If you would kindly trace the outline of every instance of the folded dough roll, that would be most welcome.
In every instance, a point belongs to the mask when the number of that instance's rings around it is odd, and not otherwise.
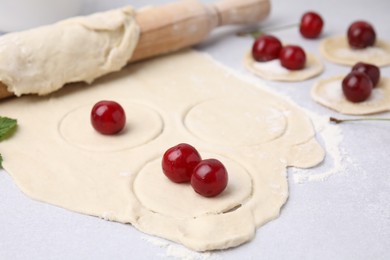
[[[0,37],[0,81],[8,86],[8,90],[18,96],[25,94],[35,94],[44,95],[57,90],[67,83],[84,81],[90,83],[95,79],[110,72],[117,71],[127,64],[138,42],[140,29],[135,20],[135,11],[130,7],[123,8],[95,14],[88,16],[71,18],[57,23],[22,32],[10,33]]]

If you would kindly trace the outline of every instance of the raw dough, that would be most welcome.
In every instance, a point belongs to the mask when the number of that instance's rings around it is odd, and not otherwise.
[[[377,87],[374,88],[369,98],[363,102],[355,103],[348,101],[345,97],[342,91],[342,81],[345,75],[339,75],[328,79],[318,81],[312,89],[311,94],[312,98],[317,102],[327,107],[344,114],[357,115],[373,114],[390,110],[390,78],[382,77]]]
[[[362,62],[374,64],[378,66],[385,66],[390,65],[390,44],[383,40],[377,39],[375,45],[371,47],[359,50],[353,49],[349,47],[348,41],[346,36],[335,36],[324,39],[321,43],[320,50],[323,56],[330,61],[338,64],[345,65],[353,66],[358,62]]]
[[[288,196],[288,185],[285,172],[288,166],[311,167],[323,160],[324,152],[315,139],[315,133],[310,120],[300,108],[284,99],[237,77],[204,55],[191,50],[130,66],[122,71],[98,80],[91,86],[69,86],[46,97],[28,96],[0,102],[1,115],[19,119],[19,127],[14,136],[1,144],[1,152],[4,158],[4,167],[23,191],[33,198],[78,212],[124,223],[130,223],[143,232],[172,240],[198,251],[221,249],[237,246],[249,240],[254,236],[256,228],[277,217]],[[165,177],[161,169],[161,158],[166,149],[181,142],[190,143],[198,149],[204,158],[219,158],[228,168],[230,181],[226,190],[216,198],[204,198],[194,192],[188,184],[174,184]],[[94,131],[89,122],[89,108],[101,99],[116,100],[125,106],[127,117],[127,124],[121,136],[101,136]]]
[[[324,67],[321,61],[312,54],[306,53],[307,60],[305,68],[301,70],[292,71],[285,68],[280,65],[280,61],[278,59],[266,62],[258,62],[254,60],[250,51],[245,56],[244,61],[245,67],[251,72],[257,75],[266,80],[285,81],[293,82],[296,81],[303,81],[316,76],[322,73]]]
[[[72,18],[55,24],[41,27],[23,32],[10,33],[0,37],[0,81],[8,86],[8,91],[18,95],[34,93],[42,95],[52,92],[60,88],[66,83],[84,81],[90,83],[96,78],[110,72],[120,70],[129,60],[138,41],[139,33],[139,28],[134,19],[134,11],[130,6],[121,9],[95,14],[89,16]]]

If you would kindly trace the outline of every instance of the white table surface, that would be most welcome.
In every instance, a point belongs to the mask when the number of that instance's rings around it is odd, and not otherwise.
[[[340,125],[344,137],[340,146],[350,160],[345,160],[345,170],[322,182],[313,182],[302,184],[295,183],[289,172],[290,195],[289,200],[282,210],[280,217],[257,230],[255,239],[237,248],[212,254],[210,259],[296,259],[390,259],[390,122],[362,122]],[[176,253],[171,258],[169,248],[151,243],[149,236],[143,234],[131,226],[105,221],[98,218],[74,213],[67,210],[32,200],[20,191],[6,172],[0,170],[0,259],[177,259],[180,246],[176,245],[172,247]],[[390,0],[385,0],[272,0],[273,9],[270,17],[263,26],[275,26],[297,22],[302,14],[308,10],[316,10],[325,18],[324,35],[343,34],[350,23],[359,19],[364,19],[374,23],[378,36],[390,41]],[[235,27],[217,31],[196,48],[211,54],[216,60],[235,70],[252,77],[243,67],[242,58],[245,51],[252,45],[251,38],[239,38],[234,35]],[[299,105],[320,115],[342,116],[317,104],[310,99],[309,91],[316,79],[303,82],[287,84],[288,83],[266,82],[268,86],[278,92],[289,96]],[[165,3],[169,1],[119,0],[89,0],[83,12],[87,13],[104,10],[128,4],[139,7],[149,4]],[[296,28],[273,33],[284,41],[302,45],[305,49],[318,55],[319,40],[305,40],[298,33]],[[348,72],[348,68],[325,62],[326,69],[320,78]],[[204,255],[186,254],[189,259],[201,259]],[[390,67],[381,69],[383,75],[390,76]],[[390,112],[379,115],[390,117]]]

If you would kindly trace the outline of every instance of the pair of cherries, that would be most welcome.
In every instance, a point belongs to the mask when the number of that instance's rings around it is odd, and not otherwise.
[[[281,41],[277,38],[271,35],[262,35],[256,39],[252,47],[252,55],[255,60],[259,62],[265,62],[270,61],[275,59],[279,59],[282,66],[290,70],[299,70],[304,68],[306,61],[306,55],[303,49],[296,45],[288,45],[283,47]]]
[[[374,65],[360,62],[354,65],[350,73],[343,79],[342,84],[342,90],[346,99],[350,101],[355,103],[360,102],[367,100],[370,96],[373,88],[377,86],[379,82],[380,78],[380,71],[378,67]]]
[[[218,159],[208,159],[202,160],[202,159],[198,151],[192,146],[186,143],[182,143],[170,148],[164,153],[162,161],[162,168],[164,173],[172,182],[179,183],[186,183],[190,182],[194,190],[199,194],[206,197],[213,197],[218,195],[226,188],[228,181],[228,175],[225,167]]]

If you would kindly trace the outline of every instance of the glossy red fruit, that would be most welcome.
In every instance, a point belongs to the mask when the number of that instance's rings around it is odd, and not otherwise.
[[[361,72],[354,71],[350,73],[343,79],[342,84],[342,89],[346,99],[352,102],[361,102],[367,99],[371,94],[373,86],[373,84],[371,80],[365,73]]]
[[[97,102],[92,109],[90,119],[91,117],[91,123],[95,130],[102,134],[107,135],[112,135],[117,133],[121,131],[124,127],[126,122],[126,118],[124,110],[121,105],[116,102],[112,101],[104,101]]]
[[[372,25],[367,22],[363,21],[356,21],[350,25],[347,32],[348,42],[351,48],[360,49],[366,48],[375,44],[376,38],[376,33]]]
[[[194,147],[188,144],[182,143],[170,148],[164,153],[162,161],[162,168],[165,175],[172,181],[177,183],[190,182],[192,174],[194,169],[202,159],[198,152]]]
[[[282,49],[279,56],[280,61],[282,66],[290,70],[299,70],[304,68],[306,61],[306,55],[304,51],[301,47],[293,45],[289,45],[282,48]]]
[[[316,38],[321,34],[324,23],[322,18],[318,13],[312,12],[306,12],[301,18],[300,27],[299,27],[301,35],[306,38],[312,39]]]
[[[379,81],[380,77],[380,69],[376,66],[372,64],[362,63],[364,62],[359,62],[353,66],[352,71],[355,71],[362,72],[368,75],[371,80],[373,84],[373,87],[376,87]]]
[[[219,161],[215,159],[208,159],[200,162],[195,168],[192,175],[191,180],[191,185],[196,192],[201,195],[207,197],[212,197],[216,196],[222,192],[226,188],[228,181],[228,174],[223,164]]]
[[[257,38],[252,47],[252,55],[255,60],[260,62],[269,61],[275,59],[279,57],[280,50],[282,49],[282,45],[279,39],[273,36],[269,35],[264,35]]]

